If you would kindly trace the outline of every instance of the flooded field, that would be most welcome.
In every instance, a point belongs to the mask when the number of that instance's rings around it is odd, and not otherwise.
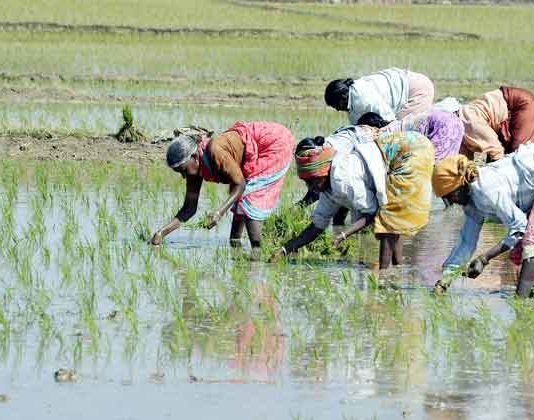
[[[211,232],[201,228],[200,219],[226,197],[227,188],[206,183],[196,217],[156,248],[146,244],[154,230],[170,219],[182,204],[185,182],[163,164],[165,145],[119,144],[111,135],[119,130],[123,105],[131,105],[135,123],[149,138],[159,130],[194,124],[221,132],[237,120],[270,120],[286,125],[297,138],[327,134],[346,122],[346,116],[324,106],[324,85],[333,78],[357,77],[392,65],[427,74],[435,82],[437,99],[452,95],[466,101],[503,84],[534,89],[532,73],[534,6],[372,5],[322,4],[228,0],[162,0],[127,2],[115,0],[3,0],[0,15],[0,369],[0,419],[286,419],[527,418],[534,412],[534,313],[532,304],[513,299],[518,269],[504,256],[494,261],[477,280],[457,278],[446,297],[435,297],[430,293],[461,226],[462,213],[434,201],[430,224],[405,246],[405,265],[385,273],[378,273],[378,244],[370,232],[357,235],[340,252],[331,247],[331,233],[287,261],[273,265],[265,262],[284,236],[274,228],[280,219],[293,229],[307,224],[308,215],[290,210],[305,190],[292,168],[284,188],[280,210],[266,223],[262,254],[252,259],[247,239],[241,251],[228,247],[229,215]],[[479,249],[488,249],[505,234],[501,225],[485,224]]]
[[[414,241],[406,243],[406,265],[385,276],[387,289],[376,287],[377,246],[371,234],[363,234],[355,239],[359,249],[348,260],[305,253],[283,264],[270,264],[249,258],[249,250],[231,251],[227,244],[229,217],[212,233],[199,228],[194,224],[169,236],[163,246],[156,249],[145,244],[152,230],[174,214],[184,195],[182,179],[158,163],[149,165],[3,161],[1,165],[2,216],[0,220],[0,280],[0,392],[5,400],[0,409],[4,418],[96,418],[105,410],[108,419],[174,418],[179,411],[181,418],[325,419],[372,418],[501,418],[506,415],[521,417],[531,411],[534,359],[534,317],[531,306],[511,299],[515,276],[509,262],[503,259],[476,281],[457,280],[448,297],[436,298],[429,293],[440,265],[454,241],[462,216],[457,210],[443,210],[436,200],[431,223]],[[223,197],[226,189],[211,186],[203,193],[200,214]],[[485,225],[481,248],[491,245],[504,233],[498,225]],[[302,187],[294,176],[284,195],[283,208],[299,198]]]

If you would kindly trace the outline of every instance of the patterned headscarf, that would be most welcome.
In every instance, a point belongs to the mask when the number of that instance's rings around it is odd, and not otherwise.
[[[435,165],[432,177],[432,186],[435,192],[438,197],[443,197],[461,187],[473,182],[478,176],[478,170],[474,162],[462,155],[448,157],[440,161]]]
[[[324,145],[309,149],[303,150],[295,154],[298,177],[304,180],[318,177],[327,176],[331,166],[332,161],[336,152],[330,145]]]

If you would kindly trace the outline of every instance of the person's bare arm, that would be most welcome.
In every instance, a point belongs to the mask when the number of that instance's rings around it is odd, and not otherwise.
[[[283,256],[295,251],[304,246],[314,241],[320,234],[324,232],[324,229],[317,228],[313,223],[311,223],[296,237],[292,239],[285,244],[272,255],[269,261],[274,262],[278,261]]]
[[[160,245],[163,238],[175,230],[179,228],[182,222],[185,222],[195,215],[197,209],[200,191],[203,181],[201,177],[187,177],[186,182],[186,193],[183,205],[174,218],[167,224],[158,230],[153,236],[150,242],[153,245]]]
[[[309,188],[307,192],[305,195],[301,200],[297,202],[297,205],[301,207],[307,207],[312,204],[319,200],[320,193],[314,191],[310,189]]]
[[[368,214],[370,215],[365,215],[357,220],[354,224],[350,225],[348,229],[340,232],[334,237],[333,242],[334,247],[338,247],[342,241],[346,240],[350,236],[356,233],[367,226],[372,223],[374,219],[374,215]]]
[[[240,183],[236,184],[231,184],[230,188],[230,192],[228,197],[219,209],[210,214],[207,225],[207,228],[210,229],[214,227],[225,213],[229,210],[232,206],[241,196],[245,190],[246,183],[243,179]]]
[[[488,265],[490,260],[496,257],[509,250],[511,248],[505,244],[501,242],[480,255],[471,261],[467,269],[467,276],[471,278],[477,278],[483,271],[485,266]]]

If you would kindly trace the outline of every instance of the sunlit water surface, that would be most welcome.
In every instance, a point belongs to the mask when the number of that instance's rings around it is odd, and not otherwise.
[[[362,247],[358,261],[323,261],[299,259],[281,265],[248,260],[248,243],[243,253],[233,253],[227,246],[230,217],[226,217],[213,232],[189,226],[170,235],[159,250],[148,246],[142,239],[172,216],[183,200],[183,181],[161,165],[139,166],[122,164],[101,166],[89,163],[38,163],[4,162],[2,166],[2,216],[0,222],[0,393],[6,401],[0,404],[0,419],[148,419],[166,418],[225,419],[476,418],[526,417],[533,408],[534,331],[528,308],[514,306],[510,301],[517,270],[505,258],[493,263],[479,280],[457,279],[446,298],[434,298],[428,291],[439,276],[439,267],[453,245],[462,222],[460,209],[444,210],[436,199],[429,225],[414,239],[405,241],[405,266],[382,277],[401,289],[374,290],[368,274],[376,269],[377,245],[371,236],[357,238]],[[211,186],[202,196],[199,215],[221,202],[227,189]],[[486,224],[479,246],[482,250],[496,243],[505,233],[500,225]],[[76,369],[75,382],[59,383],[53,379],[58,368]],[[299,197],[288,188],[303,188],[293,180],[284,194],[285,205]]]

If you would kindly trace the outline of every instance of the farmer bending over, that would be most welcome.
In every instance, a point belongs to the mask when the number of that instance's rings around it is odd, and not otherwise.
[[[390,68],[360,78],[356,80],[350,79],[339,79],[331,81],[326,87],[324,97],[327,105],[339,111],[347,112],[350,123],[356,125],[363,114],[373,111],[387,121],[392,121],[409,115],[431,110],[434,96],[434,87],[432,81],[425,75],[398,68]]]
[[[355,152],[348,154],[339,154],[320,137],[303,139],[297,147],[296,156],[298,176],[305,181],[309,188],[320,193],[319,202],[312,215],[312,223],[299,235],[288,242],[273,254],[270,261],[275,261],[287,254],[315,240],[328,226],[331,219],[341,207],[347,207],[352,213],[352,226],[335,236],[334,242],[335,246],[373,221],[375,235],[380,241],[380,269],[386,269],[392,264],[402,264],[402,246],[401,235],[414,235],[428,223],[431,197],[430,182],[434,157],[433,145],[423,136],[414,132],[408,132],[379,137],[376,141],[355,146]]]
[[[475,251],[480,233],[486,218],[503,224],[509,229],[506,237],[499,243],[471,261],[467,270],[468,277],[477,278],[493,258],[513,248],[520,253],[522,241],[522,267],[516,293],[522,297],[528,296],[534,279],[534,220],[532,211],[527,223],[527,213],[531,210],[534,199],[534,145],[524,145],[517,152],[479,169],[464,156],[449,157],[436,164],[432,178],[432,184],[436,195],[452,203],[461,205],[464,209],[465,220],[456,245],[443,265],[445,270],[467,263]],[[437,291],[442,292],[449,286],[445,280],[439,280],[436,285]]]
[[[247,230],[252,247],[260,247],[262,221],[267,218],[277,205],[286,173],[288,169],[295,144],[294,139],[290,131],[282,125],[269,122],[237,122],[225,132],[211,140],[205,137],[185,135],[178,136],[169,146],[167,152],[167,165],[186,179],[186,194],[184,204],[177,214],[170,222],[155,233],[151,240],[152,244],[159,245],[164,237],[179,227],[182,222],[186,222],[196,213],[202,182],[207,181],[221,183],[230,185],[230,195],[218,210],[210,214],[207,225],[209,229],[215,226],[224,214],[231,208],[234,213],[229,240],[234,247],[240,245],[240,239],[245,225]]]

